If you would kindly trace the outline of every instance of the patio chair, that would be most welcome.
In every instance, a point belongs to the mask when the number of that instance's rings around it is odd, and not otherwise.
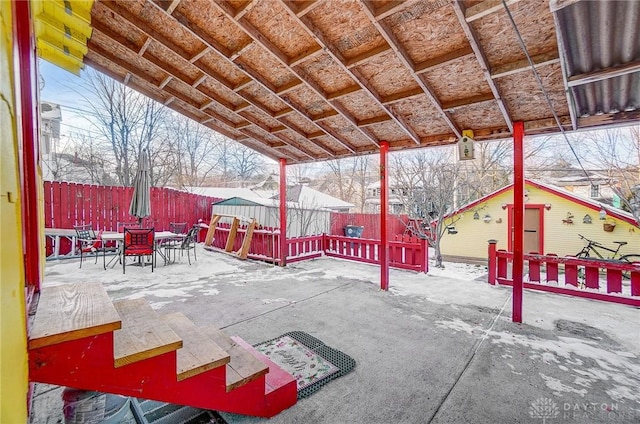
[[[140,262],[144,265],[144,256],[151,256],[151,271],[153,272],[155,264],[155,230],[152,228],[130,228],[124,227],[124,239],[122,247],[122,253],[123,275],[126,271],[126,260],[127,256],[136,256]]]
[[[80,268],[82,267],[82,263],[84,259],[85,254],[93,253],[95,257],[95,263],[97,263],[98,254],[102,252],[103,260],[103,268],[106,269],[106,252],[118,252],[118,247],[111,245],[109,245],[102,240],[102,231],[100,231],[96,234],[91,225],[83,225],[81,226],[75,226],[77,248],[80,254]]]
[[[173,251],[174,257],[174,262],[176,261],[176,257],[178,249],[180,251],[180,255],[183,256],[185,250],[188,257],[189,265],[191,265],[190,256],[190,250],[194,250],[194,260],[197,260],[196,253],[196,238],[199,231],[200,227],[195,224],[188,232],[185,236],[179,243],[172,245],[165,245],[165,256],[170,263],[171,251]]]
[[[117,222],[117,232],[119,233],[124,232],[125,227],[126,228],[141,228],[141,225],[137,222]]]
[[[185,222],[170,222],[169,227],[169,231],[174,233],[177,234],[186,234],[187,232],[187,223]]]

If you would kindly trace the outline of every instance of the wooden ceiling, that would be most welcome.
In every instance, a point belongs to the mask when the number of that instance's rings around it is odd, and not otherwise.
[[[92,35],[89,41],[85,63],[189,117],[273,159],[286,158],[288,163],[303,163],[378,152],[380,141],[388,141],[392,150],[456,143],[463,130],[473,130],[476,141],[510,137],[513,121],[524,121],[527,135],[560,131],[553,113],[567,130],[590,126],[590,116],[572,117],[560,60],[554,15],[547,0],[506,1],[545,91],[541,89],[501,0],[472,0],[457,2],[448,0],[398,1],[321,0],[313,1],[271,0],[125,0],[121,1],[96,1],[91,12]]]

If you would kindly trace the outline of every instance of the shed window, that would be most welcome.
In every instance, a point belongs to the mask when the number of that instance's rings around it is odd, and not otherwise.
[[[591,185],[590,192],[590,197],[592,198],[596,198],[600,197],[600,186],[598,185]]]

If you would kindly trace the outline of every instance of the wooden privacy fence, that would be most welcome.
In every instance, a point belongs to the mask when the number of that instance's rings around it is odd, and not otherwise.
[[[380,264],[379,253],[381,241],[377,240],[321,234],[317,235],[287,238],[287,263],[316,258],[323,255],[360,262],[374,264]],[[414,237],[402,236],[397,236],[394,241],[390,241],[389,258],[391,267],[427,273],[428,269],[428,247],[426,241]],[[254,259],[276,263],[280,262],[279,242],[280,238],[280,233],[278,229],[270,228],[262,228],[254,231],[250,245],[248,257]],[[211,246],[218,249],[225,250],[231,229],[229,224],[218,224],[215,229],[214,236]],[[237,252],[243,243],[246,232],[246,227],[238,229],[232,250]]]
[[[528,268],[528,281],[523,282],[524,288],[617,303],[640,307],[640,263],[631,263],[596,259],[569,257],[559,257],[553,254],[541,255],[533,253],[524,255],[525,264]],[[496,244],[490,241],[488,253],[489,257],[488,279],[490,284],[514,285],[511,273],[511,265],[513,261],[513,253],[502,250],[496,250]]]
[[[349,226],[356,226],[365,227],[361,237],[368,239],[381,239],[380,228],[380,214],[350,213],[331,212],[331,225],[330,234],[333,235],[345,236],[344,227]],[[388,215],[387,225],[389,238],[393,238],[396,235],[404,235],[408,220],[408,215],[392,215]]]
[[[104,186],[45,181],[44,189],[45,229],[73,229],[75,225],[91,224],[96,231],[118,231],[118,222],[135,222],[136,218],[129,214],[129,207],[133,191],[133,187]],[[170,222],[186,222],[190,227],[201,219],[207,222],[211,215],[211,204],[221,199],[184,192],[168,188],[151,187],[151,216],[145,219],[143,223],[159,231],[168,230]],[[58,236],[59,244],[55,245],[55,236],[47,237],[47,256],[52,256],[54,248],[59,255],[71,253],[71,238]]]

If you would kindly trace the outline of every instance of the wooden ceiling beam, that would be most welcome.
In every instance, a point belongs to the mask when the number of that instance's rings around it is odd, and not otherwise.
[[[397,12],[401,9],[405,8],[415,3],[418,0],[395,0],[387,3],[375,9],[375,3],[371,2],[372,6],[372,10],[376,19],[381,20]]]
[[[123,85],[127,86],[129,81],[131,77],[131,73],[127,72],[123,82]]]
[[[520,60],[496,67],[491,70],[491,78],[496,79],[527,71],[531,71],[531,67],[529,61],[525,59]],[[535,67],[539,67],[561,62],[557,51],[552,52],[537,55],[531,57]]]
[[[486,16],[504,9],[504,6],[502,0],[486,0],[482,2],[470,7],[465,10],[465,20],[469,23]],[[506,0],[507,6],[508,6],[517,2],[521,0]]]
[[[190,85],[185,76],[170,75],[158,85],[159,89],[166,91],[184,102],[189,104],[200,111],[209,115],[213,118],[233,129],[237,129],[239,124],[233,122],[213,111],[206,111],[209,107],[217,103],[228,109],[231,108],[232,105],[221,103],[221,100],[210,97],[205,93],[201,93],[210,100],[202,105],[194,105],[192,99],[187,98],[181,93],[174,90],[170,90],[165,86],[173,77],[185,84]],[[129,68],[128,70],[150,83],[154,83],[147,75],[134,69],[128,63],[117,63],[114,56],[107,57],[102,55],[107,59],[112,61],[125,69]],[[165,72],[170,68],[167,64],[150,62]],[[251,119],[248,124],[256,126],[264,130],[263,125],[259,120]],[[97,51],[102,50],[104,54],[111,55],[102,49],[102,47],[98,47]],[[305,151],[301,151],[304,155],[308,156],[312,154]],[[248,120],[246,117],[238,115],[244,120]],[[281,138],[277,133],[276,137]],[[270,132],[267,128],[266,133]],[[202,75],[206,77],[207,73]],[[239,127],[243,128],[245,125]]]
[[[462,133],[456,124],[446,111],[442,109],[440,102],[431,87],[414,72],[415,65],[405,49],[401,47],[397,39],[389,27],[376,17],[372,3],[361,0],[364,7],[362,9],[376,28],[392,49],[398,58],[411,73],[415,81],[424,92],[435,108],[441,117],[451,129],[458,138]],[[415,140],[418,145],[420,141],[419,137]]]
[[[386,43],[379,46],[355,56],[345,61],[345,66],[349,69],[360,65],[371,59],[379,56],[391,50],[391,47]]]
[[[390,121],[392,119],[388,116],[386,115],[382,115],[380,116],[371,118],[359,121],[358,121],[357,125],[361,127],[364,127],[373,125]]]
[[[209,71],[205,71],[196,61],[194,64],[242,98],[265,112],[266,108],[254,100],[253,102],[249,100],[249,96],[239,90],[235,91],[231,84],[223,78]],[[203,43],[207,47],[216,53],[230,64],[237,66],[226,49],[218,50],[215,45],[210,44],[198,34],[188,27],[184,27]],[[253,80],[277,97],[286,104],[287,104],[300,113],[299,108],[295,108],[290,102],[286,102],[275,93],[269,86],[263,78]],[[172,41],[162,37],[165,46],[179,54],[183,51],[182,57],[184,57],[184,51],[173,43]],[[340,139],[331,134],[326,134],[351,152],[356,151],[347,142]],[[149,33],[155,33],[157,32],[145,24],[141,24],[137,22],[132,22],[135,26],[144,27],[143,31]],[[274,113],[269,111],[269,115],[277,118],[279,115],[291,113],[290,109]],[[175,15],[183,19],[187,18],[175,11],[174,13],[168,16],[180,24],[180,22]],[[165,9],[155,2],[150,3],[166,14]],[[309,122],[317,126],[309,117],[302,113],[303,117],[307,118]],[[251,79],[252,77],[243,69],[238,67],[241,71]],[[317,145],[320,149],[327,150],[325,146]],[[323,129],[319,125],[318,128]]]
[[[434,58],[428,59],[422,62],[415,64],[412,70],[417,74],[426,73],[424,72],[432,71],[441,67],[447,65],[451,62],[470,55],[475,54],[470,46],[466,46],[462,48],[445,54]]]
[[[292,0],[285,0],[284,3],[297,15],[295,16],[301,17],[310,12],[321,4],[323,2],[320,0],[310,0],[306,1]]]
[[[236,19],[233,13],[233,9],[227,1],[223,0],[215,0],[214,2],[218,7],[227,17],[233,21],[249,36],[264,48],[295,76],[300,80],[309,88],[322,98],[332,107],[335,107],[326,99],[326,95],[319,85],[304,75],[298,70],[289,66],[289,58],[272,42],[259,31],[255,26],[245,19]],[[367,139],[379,147],[379,143],[375,136],[368,132],[360,130],[356,127]],[[343,109],[338,111],[343,117],[349,121],[353,121],[355,119]],[[342,143],[348,145],[347,140],[341,140]],[[277,89],[272,89],[271,91],[277,94]]]
[[[507,108],[500,94],[496,84],[491,77],[490,68],[487,60],[473,28],[467,23],[464,12],[460,3],[454,1],[451,4],[462,28],[473,50],[483,72],[485,79],[489,86],[496,100],[499,109],[510,131],[513,132],[513,124]]]
[[[138,53],[138,56],[142,56],[144,54],[151,43],[153,38],[148,36],[145,41],[143,45],[140,49]]]
[[[424,96],[424,91],[420,88],[416,88],[407,91],[393,94],[382,98],[382,103],[386,105],[390,105],[396,103],[406,100],[412,99],[417,97]]]
[[[443,108],[448,111],[453,111],[457,109],[477,104],[496,100],[492,93],[486,93],[452,101],[443,103]]]
[[[401,129],[417,142],[419,137],[412,128],[406,125],[406,122],[400,119],[394,111],[383,104],[378,93],[366,81],[364,77],[353,68],[349,69],[345,64],[346,60],[335,46],[328,42],[320,30],[314,26],[312,22],[307,18],[297,16],[287,3],[282,0],[280,0],[284,7],[289,13],[292,18],[297,21],[308,34],[315,39],[318,44],[324,48],[326,52],[342,69],[346,73],[351,75],[356,83],[377,103],[379,107],[389,115]],[[356,126],[362,133],[363,129]]]
[[[323,53],[323,49],[319,46],[315,45],[311,50],[306,51],[302,53],[298,56],[294,58],[289,60],[288,66],[293,67],[299,65],[299,64],[314,58],[318,56]]]

